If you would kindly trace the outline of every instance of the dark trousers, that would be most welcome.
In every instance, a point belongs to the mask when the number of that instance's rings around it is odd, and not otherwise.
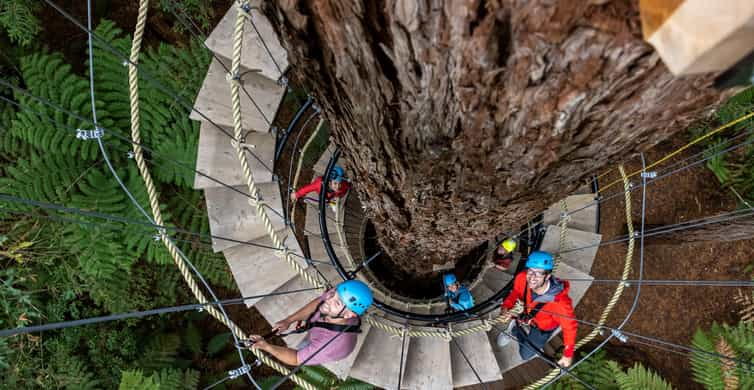
[[[542,350],[547,341],[557,328],[550,331],[543,331],[535,326],[531,326],[529,334],[524,331],[522,327],[518,326],[514,326],[512,330],[512,334],[519,344],[519,354],[523,360],[527,360],[537,355],[537,353],[531,347],[529,343],[530,342],[540,350]]]

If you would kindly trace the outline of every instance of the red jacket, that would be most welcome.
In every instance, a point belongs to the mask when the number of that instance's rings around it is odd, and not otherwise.
[[[311,183],[304,186],[297,190],[295,194],[297,199],[300,199],[312,192],[319,194],[320,189],[322,184],[322,176],[317,176]],[[345,180],[341,182],[340,190],[336,191],[332,191],[328,190],[326,194],[326,200],[330,200],[334,198],[339,198],[343,196],[347,193],[350,188],[350,184]]]
[[[543,295],[532,302],[532,295],[530,291],[527,295],[526,290],[528,289],[525,270],[516,275],[513,288],[511,292],[503,302],[502,307],[508,310],[512,309],[517,301],[526,299],[524,310],[529,311],[533,310],[539,302],[546,302],[539,312],[535,315],[532,321],[538,328],[544,331],[550,331],[560,326],[562,331],[565,346],[563,354],[566,357],[572,357],[574,353],[575,343],[577,331],[577,323],[574,318],[575,318],[571,300],[568,294],[570,286],[568,281],[561,280],[551,277],[551,284],[553,282],[562,284],[562,290],[553,296]]]

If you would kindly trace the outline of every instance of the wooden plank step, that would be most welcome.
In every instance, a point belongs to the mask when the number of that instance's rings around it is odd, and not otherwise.
[[[312,259],[322,262],[322,261],[329,262],[330,260],[325,249],[321,236],[308,235],[309,248]],[[344,267],[347,263],[345,252],[347,248],[342,247],[333,235],[332,245],[336,255],[337,255]],[[354,261],[358,262],[362,261],[362,259],[354,259]],[[328,265],[324,265],[324,268],[333,268]]]
[[[278,80],[281,75],[278,65],[284,73],[288,66],[287,54],[274,31],[268,19],[256,9],[252,9],[251,13],[253,21],[259,31],[261,39],[250,23],[245,23],[243,34],[243,43],[241,55],[241,66],[250,70],[258,70],[261,75],[272,80]],[[208,48],[217,54],[230,60],[233,52],[233,36],[238,8],[232,5],[205,42]],[[250,1],[253,7],[261,4],[261,0]],[[265,43],[274,57],[274,61],[265,48]]]
[[[398,388],[398,376],[401,371],[405,371],[407,353],[410,339],[406,337],[404,347],[402,347],[402,338],[399,336],[395,336],[376,327],[372,327],[364,342],[352,367],[349,375],[355,378],[385,389],[394,390]],[[403,348],[404,350],[403,367],[401,367],[401,354]]]
[[[470,291],[474,299],[474,303],[477,304],[491,297],[495,292],[487,286],[483,280],[475,285]]]
[[[570,219],[567,225],[569,229],[575,229],[589,232],[596,233],[597,219],[597,206],[595,203],[594,194],[581,194],[579,195],[573,195],[569,196],[565,199],[568,211],[574,213],[569,215]],[[562,211],[559,202],[550,206],[543,214],[545,225],[558,225]],[[579,210],[587,205],[591,205],[589,207]]]
[[[202,189],[223,186],[207,177],[211,177],[228,185],[234,186],[245,184],[245,180],[239,159],[235,149],[231,143],[231,138],[222,132],[209,122],[201,121],[200,133],[196,166],[196,170],[207,176],[195,174],[194,189]],[[258,183],[271,182],[273,177],[272,172],[275,143],[275,137],[269,133],[250,132],[246,139],[246,143],[255,146],[246,153],[254,180]],[[226,129],[227,133],[232,134],[232,129]],[[252,152],[256,157],[252,156]]]
[[[449,342],[439,338],[431,337],[417,337],[411,338],[409,346],[407,362],[403,377],[402,389],[418,390],[423,389],[453,389],[451,359]]]
[[[366,322],[362,321],[361,332],[357,337],[357,343],[352,353],[342,360],[323,364],[324,366],[342,380],[344,380],[348,377],[352,367],[372,327]]]
[[[322,291],[312,290],[298,293],[275,296],[266,297],[258,301],[255,306],[265,319],[272,325],[292,314],[311,301],[321,295]],[[312,287],[303,279],[298,276],[287,282],[276,291],[283,292],[304,289]],[[287,345],[292,348],[297,347],[306,335],[302,333],[300,334],[293,334],[283,338]]]
[[[601,241],[601,235],[584,231],[566,228],[566,240],[561,251],[561,262],[565,262],[587,274],[589,274]],[[540,250],[547,251],[554,255],[558,252],[560,237],[560,227],[553,225],[548,225]],[[571,249],[582,248],[584,249],[573,250]]]
[[[213,235],[244,241],[251,241],[266,236],[267,231],[260,218],[256,216],[256,211],[248,202],[250,198],[242,194],[249,194],[245,185],[233,187],[242,193],[223,187],[205,188],[205,196],[209,218],[210,230]],[[260,194],[266,203],[277,210],[282,210],[281,200],[277,183],[263,183],[258,186]],[[212,239],[213,248],[217,253],[239,244],[235,242],[216,238]],[[267,213],[275,230],[279,230],[285,227],[284,220],[279,216],[268,209]]]
[[[243,244],[234,246],[223,251],[242,296],[250,296],[268,294],[275,291],[297,275],[288,262],[278,256],[277,251]],[[302,252],[295,240],[289,239],[287,243],[289,249],[296,253],[301,254]],[[269,237],[264,237],[252,243],[270,246],[274,246]],[[261,299],[245,300],[247,307],[252,306]],[[296,259],[304,268],[308,267],[303,260]],[[285,231],[279,233],[284,235]]]
[[[452,367],[453,387],[459,387],[473,385],[479,383],[474,372],[461,354],[461,349],[483,382],[489,382],[501,380],[502,376],[490,343],[486,333],[482,331],[468,335],[455,338],[455,343],[450,344]],[[454,330],[461,330],[481,324],[477,321],[462,323],[454,325]]]
[[[242,129],[260,132],[268,132],[270,128],[268,121],[272,121],[285,92],[285,88],[268,79],[253,72],[246,72],[241,77],[243,87],[254,100],[262,112],[255,106],[243,90],[239,90],[242,115]],[[196,120],[210,120],[220,126],[233,128],[233,118],[231,106],[230,83],[225,79],[228,73],[218,60],[213,58],[203,84],[197,96],[190,118]],[[197,111],[201,112],[207,119],[200,115]],[[226,62],[225,66],[230,69]]]

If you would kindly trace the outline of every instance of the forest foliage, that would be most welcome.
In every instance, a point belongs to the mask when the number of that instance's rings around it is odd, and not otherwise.
[[[5,202],[0,207],[0,328],[61,321],[181,304],[194,301],[163,245],[153,239],[155,231],[147,226],[121,223]],[[88,74],[77,74],[59,53],[29,47],[14,66],[3,68],[3,79],[29,91],[38,99],[4,87],[0,94],[18,105],[3,102],[0,106],[0,193],[145,222],[139,211],[133,206],[107,168],[96,141],[76,139],[76,129],[93,129]],[[227,333],[216,339],[200,332],[205,313],[193,313],[78,327],[52,332],[0,339],[0,388],[16,388],[195,388],[199,382],[199,368],[192,362],[212,345],[216,356],[235,364],[239,357],[228,345]],[[195,41],[185,47],[161,44],[144,52],[139,63],[144,75],[140,80],[142,143],[155,152],[148,154],[150,170],[154,173],[166,218],[173,226],[208,234],[208,223],[202,193],[192,189],[199,125],[187,119],[190,105],[201,84],[211,55]],[[147,194],[134,162],[127,156],[132,145],[121,138],[130,134],[127,74],[123,59],[95,40],[94,65],[96,105],[99,124],[105,131],[104,146],[116,171],[138,202],[147,209]],[[235,287],[221,254],[215,254],[206,240],[178,236],[179,245],[211,284],[231,290]],[[102,20],[95,32],[125,54],[130,48],[130,37],[109,21]],[[166,91],[177,91],[183,103]]]

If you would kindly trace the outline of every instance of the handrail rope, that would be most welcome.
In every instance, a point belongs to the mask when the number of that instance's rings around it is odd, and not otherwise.
[[[135,65],[138,60],[146,19],[148,7],[148,0],[140,0],[140,4],[132,47],[129,70],[129,85],[130,93],[132,137],[136,143],[140,143],[138,82],[138,71]],[[134,156],[141,175],[147,188],[151,210],[157,224],[164,225],[155,187],[150,174],[143,158],[143,150],[138,146],[134,145]],[[204,294],[199,288],[196,281],[190,273],[184,259],[179,256],[178,249],[166,233],[160,235],[163,243],[167,248],[170,254],[195,297],[202,303],[207,303],[208,301]],[[212,305],[206,309],[212,316],[229,328],[235,338],[243,340],[249,338],[239,327],[222,312]],[[288,374],[288,369],[258,350],[251,350],[259,360],[283,374]],[[302,385],[309,384],[302,381]],[[236,145],[242,150],[240,145]]]
[[[561,253],[565,247],[566,238],[567,234],[568,223],[570,219],[570,215],[568,215],[568,209],[567,204],[565,198],[559,201],[559,205],[561,209],[561,214],[559,224],[558,224],[560,229],[559,236],[558,249],[553,260],[553,268],[552,272],[555,272],[562,258]]]
[[[237,154],[250,195],[256,198],[250,205],[255,208],[257,217],[261,219],[274,246],[280,249],[280,257],[286,261],[303,280],[316,287],[324,287],[313,277],[296,261],[292,258],[289,251],[275,230],[265,209],[248,163],[247,157],[241,145],[234,144]],[[236,139],[240,139],[242,132],[242,123],[239,88],[239,82],[236,78],[240,71],[241,54],[243,43],[244,22],[249,18],[250,5],[248,0],[239,0],[236,5],[237,11],[233,35],[233,47],[231,69],[229,76],[231,104],[233,120],[234,134]],[[265,363],[287,376],[297,384],[308,390],[315,390],[316,387],[298,375],[280,365],[277,361],[269,359]],[[251,349],[258,356],[266,356],[257,349]]]
[[[288,178],[292,188],[296,188],[302,170],[303,161],[303,157],[318,135],[320,131],[322,131],[325,121],[321,116],[320,119],[314,131],[308,139],[304,145],[299,153],[299,157],[297,162],[294,180],[290,182],[290,177]],[[291,221],[295,221],[295,217],[296,207],[291,207],[287,201],[286,203],[290,209]],[[291,154],[292,159],[295,152],[295,144]],[[291,160],[291,164],[289,168],[289,177],[293,162]],[[291,194],[286,194],[288,200],[290,195]],[[299,136],[302,134],[301,132]]]
[[[138,83],[138,70],[135,65],[138,62],[144,30],[147,20],[148,0],[140,0],[136,24],[133,37],[129,64],[129,101],[131,109],[131,122],[132,138],[140,144],[140,125]],[[195,278],[191,275],[189,268],[194,268],[186,259],[165,231],[160,231],[160,238],[170,254],[195,297],[202,303],[209,302],[197,283]],[[134,153],[136,162],[147,189],[151,210],[156,224],[164,225],[155,187],[143,157],[143,152],[140,147],[134,146]],[[217,307],[211,306],[206,310],[230,329],[237,346],[239,339],[245,339],[246,335],[230,319],[222,306]],[[240,359],[243,365],[246,365],[242,351],[237,347]],[[247,375],[256,388],[260,388],[248,371]],[[133,203],[150,219],[145,211],[139,206],[137,201]],[[215,300],[215,295],[205,281],[205,285]],[[124,186],[127,194],[134,200]],[[89,27],[90,40],[92,35]],[[100,148],[104,150],[100,141]],[[119,178],[115,175],[116,179],[120,182]]]
[[[620,279],[624,281],[628,279],[631,270],[631,266],[634,249],[634,240],[631,204],[631,197],[629,189],[629,181],[622,164],[618,168],[623,180],[625,193],[625,208],[627,228],[630,238],[625,258],[623,271]],[[574,352],[594,339],[601,331],[601,327],[605,324],[610,313],[620,298],[625,287],[624,282],[617,285],[610,300],[603,310],[598,322],[598,326],[593,328],[591,332],[575,344]],[[526,387],[525,390],[534,390],[546,384],[560,374],[561,369],[553,369],[544,377]]]
[[[745,120],[754,117],[754,112],[751,112],[727,123],[689,142],[675,150],[667,154],[663,157],[647,166],[644,169],[648,170],[677,155],[692,146],[720,132]],[[623,179],[617,179],[603,187],[603,191],[620,182]],[[634,171],[627,176],[629,178],[634,176],[642,172],[642,168],[638,170]],[[604,175],[610,172],[606,172]]]
[[[641,177],[642,184],[641,207],[640,231],[636,235],[640,236],[639,251],[639,267],[638,272],[639,282],[643,281],[644,275],[644,236],[646,216],[646,188],[647,176],[643,173]],[[620,332],[627,323],[634,313],[638,305],[641,293],[642,284],[641,283],[636,287],[634,298],[631,307],[620,323],[616,328]],[[570,366],[570,370],[574,369],[602,348],[613,338],[619,333],[613,331],[608,337],[603,340],[591,351]],[[544,390],[560,378],[563,374],[561,373],[559,376],[551,380],[543,386]],[[643,153],[641,152],[642,172],[646,172],[646,161]]]

